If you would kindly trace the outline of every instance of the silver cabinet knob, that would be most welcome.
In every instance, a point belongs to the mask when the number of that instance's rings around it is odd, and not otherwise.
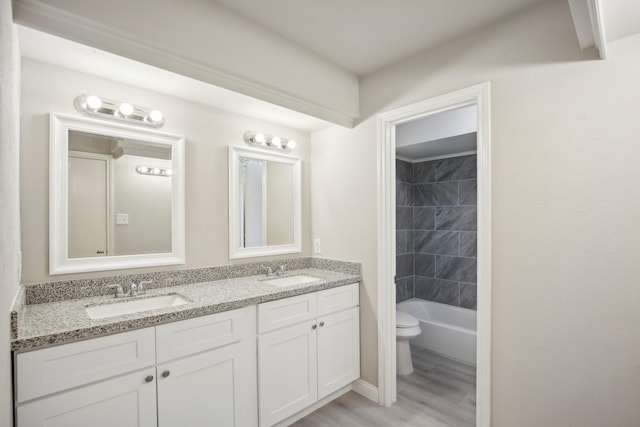
[[[154,378],[153,375],[149,375],[145,378],[145,382],[149,383],[153,381]]]
[[[170,371],[168,370],[167,370],[162,373],[162,377],[165,378],[169,376],[170,375]]]
[[[324,326],[325,322],[323,321],[321,321],[319,325],[320,325],[320,327]]]

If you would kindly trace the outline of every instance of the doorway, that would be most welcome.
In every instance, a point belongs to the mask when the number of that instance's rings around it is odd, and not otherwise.
[[[481,84],[390,111],[378,116],[378,251],[377,255],[378,267],[378,403],[389,407],[396,401],[396,353],[395,312],[396,297],[395,282],[396,264],[395,259],[396,237],[395,229],[396,201],[395,187],[396,171],[396,126],[447,111],[473,105],[477,108],[477,223],[478,233],[477,254],[477,376],[476,427],[490,427],[491,331],[491,152],[490,129],[490,83]]]

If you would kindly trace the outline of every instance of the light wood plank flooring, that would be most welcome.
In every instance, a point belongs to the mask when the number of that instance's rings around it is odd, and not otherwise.
[[[412,352],[415,370],[411,375],[397,378],[397,402],[390,408],[382,407],[352,391],[347,393],[295,423],[294,427],[464,427],[475,426],[475,393],[476,377],[475,368],[434,354],[412,346]]]

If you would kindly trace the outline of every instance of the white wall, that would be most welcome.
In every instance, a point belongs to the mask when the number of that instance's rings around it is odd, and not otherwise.
[[[228,257],[228,145],[244,146],[242,135],[250,129],[294,139],[299,143],[293,153],[302,158],[302,217],[303,256],[310,255],[310,234],[309,133],[299,131],[216,109],[177,98],[133,87],[36,61],[22,58],[21,178],[22,244],[24,254],[23,263],[24,268],[23,283],[31,283],[40,281],[122,274],[128,270],[56,276],[49,277],[48,269],[48,113],[53,112],[79,115],[73,108],[73,100],[79,93],[94,93],[114,99],[127,99],[134,103],[160,109],[166,117],[165,131],[185,135],[186,141],[186,264],[179,268],[193,268],[231,263]],[[176,267],[136,269],[136,272],[172,269]]]
[[[172,190],[171,179],[165,176],[143,175],[135,171],[138,165],[157,167],[167,169],[171,169],[171,161],[141,156],[125,155],[113,160],[113,208],[115,214],[122,213],[128,214],[128,225],[116,225],[115,216],[111,216],[109,220],[114,228],[112,255],[120,255],[171,252]]]
[[[311,183],[312,203],[312,237],[321,239],[322,252],[321,257],[362,262],[362,283],[360,295],[361,355],[361,378],[373,384],[377,384],[377,340],[376,315],[377,301],[376,224],[376,147],[375,124],[371,120],[368,125],[349,130],[335,126],[311,133],[312,175]]]
[[[353,130],[335,127],[312,134],[312,194],[313,236],[323,238],[323,256],[360,259],[364,264],[364,302],[373,304],[362,313],[363,379],[376,382],[376,348],[367,339],[375,340],[375,297],[378,284],[376,276],[376,137],[375,114],[488,80],[491,81],[493,214],[492,411],[494,427],[573,426],[587,427],[640,425],[640,340],[637,335],[640,322],[640,238],[639,218],[640,146],[637,140],[637,125],[640,114],[640,37],[630,38],[611,44],[608,61],[598,61],[595,51],[580,51],[566,2],[552,0],[502,22],[404,61],[365,78],[361,83],[363,121]]]
[[[241,18],[214,2],[203,0],[139,0],[134,2],[123,0],[112,0],[108,2],[87,2],[83,0],[42,0],[16,3],[16,22],[113,53],[162,68],[336,123],[351,126],[358,115],[358,80],[355,75],[305,50],[293,43]]]
[[[266,233],[268,245],[284,245],[294,243],[294,196],[293,165],[275,162],[266,162],[266,208],[267,228]]]
[[[9,314],[19,283],[20,218],[19,205],[19,146],[20,100],[19,96],[20,74],[19,48],[15,28],[12,22],[12,9],[10,0],[0,0],[0,221],[1,227],[0,262],[0,426],[12,426],[13,405],[12,400],[12,379],[10,348],[10,333]]]

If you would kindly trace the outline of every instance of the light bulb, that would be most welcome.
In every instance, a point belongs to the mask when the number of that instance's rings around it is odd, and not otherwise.
[[[161,122],[163,119],[163,113],[158,110],[152,110],[151,112],[150,110],[149,116],[148,116],[150,120],[151,121],[155,123]]]
[[[266,140],[264,134],[260,133],[257,133],[254,137],[254,141],[256,142],[264,145],[264,144]]]
[[[294,149],[296,146],[296,142],[293,140],[289,140],[287,143],[286,147],[292,149]]]
[[[94,95],[91,95],[86,98],[86,107],[89,109],[94,110],[94,111],[99,109],[102,105],[102,101],[99,97]]]
[[[139,168],[140,172],[145,173],[149,172],[148,171],[148,169],[149,168],[142,166]]]
[[[170,169],[168,169],[165,171],[165,175],[167,176],[171,176],[173,173],[174,172]]]
[[[131,104],[127,103],[121,103],[118,110],[122,116],[128,116],[132,114],[134,110],[133,106]]]
[[[158,174],[160,174],[160,169],[158,168],[154,168],[152,172],[157,175]]]
[[[279,147],[281,146],[281,140],[280,138],[276,136],[271,139],[271,144],[276,146]]]

